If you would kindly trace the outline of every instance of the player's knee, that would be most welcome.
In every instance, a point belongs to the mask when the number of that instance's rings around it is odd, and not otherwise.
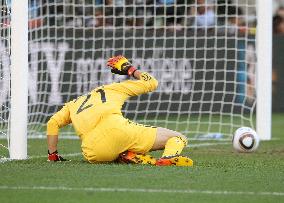
[[[187,137],[181,133],[177,132],[176,131],[175,137],[180,137],[184,139],[187,139]]]
[[[157,131],[157,135],[165,139],[168,139],[172,137],[183,136],[181,133],[165,128],[158,127]]]
[[[181,133],[171,130],[164,128],[158,128],[157,135],[154,146],[154,149],[161,149],[166,145],[167,141],[171,138],[176,137],[180,138],[180,139],[185,145],[186,147],[188,140],[187,142],[187,137]]]

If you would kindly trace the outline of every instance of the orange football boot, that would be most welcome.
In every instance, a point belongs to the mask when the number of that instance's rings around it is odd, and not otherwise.
[[[193,166],[193,162],[192,159],[189,158],[185,156],[175,155],[177,156],[162,157],[156,161],[156,165],[159,166],[169,166],[173,165],[178,166]]]
[[[134,152],[128,151],[124,152],[119,155],[119,160],[123,162],[124,163],[142,164],[154,165],[156,165],[156,159],[153,157],[149,155],[143,154],[138,154]]]

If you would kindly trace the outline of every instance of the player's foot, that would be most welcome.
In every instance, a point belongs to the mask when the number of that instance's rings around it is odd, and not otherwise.
[[[169,166],[173,165],[178,166],[193,166],[193,161],[189,158],[185,156],[176,155],[178,156],[163,157],[157,160],[156,165],[159,166]]]
[[[149,155],[139,154],[134,153],[136,152],[127,151],[123,153],[122,152],[119,156],[120,160],[121,161],[125,163],[142,164],[155,165],[156,163],[156,159],[153,157]]]

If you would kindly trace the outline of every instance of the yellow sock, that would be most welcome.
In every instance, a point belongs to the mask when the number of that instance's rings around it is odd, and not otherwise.
[[[178,155],[182,152],[183,148],[187,145],[187,140],[185,138],[181,137],[173,137],[169,139],[166,144],[165,147],[162,157],[167,156],[173,156]]]

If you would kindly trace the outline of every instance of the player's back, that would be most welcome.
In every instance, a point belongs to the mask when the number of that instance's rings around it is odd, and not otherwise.
[[[85,134],[94,128],[99,123],[102,118],[112,114],[118,114],[122,115],[121,110],[123,104],[126,98],[118,92],[101,86],[93,90],[87,94],[83,95],[72,101],[67,103],[68,108],[70,112],[70,117],[72,121],[74,127],[78,135],[81,136]]]
[[[148,73],[144,72],[141,76],[140,80],[132,81],[134,80],[129,80],[119,83],[114,83],[96,88],[87,94],[83,95],[72,101],[67,104],[68,108],[70,112],[70,117],[76,131],[79,136],[81,136],[85,134],[94,128],[100,121],[104,117],[108,116],[112,114],[118,114],[122,116],[121,110],[122,106],[127,99],[132,96],[136,96],[153,91],[157,88],[158,83],[156,79]]]
[[[121,109],[124,103],[129,97],[136,96],[153,91],[157,88],[158,82],[155,78],[147,73],[145,72],[140,75],[140,79],[135,81],[131,80],[127,80],[120,83],[114,83],[96,88],[87,94],[81,96],[76,99],[65,104],[62,109],[55,114],[51,117],[47,124],[47,130],[50,135],[54,135],[58,134],[59,127],[60,128],[71,123],[72,123],[78,135],[83,139],[82,135],[83,136],[89,132],[96,127],[99,122],[105,117],[112,115],[118,115],[122,116]]]

